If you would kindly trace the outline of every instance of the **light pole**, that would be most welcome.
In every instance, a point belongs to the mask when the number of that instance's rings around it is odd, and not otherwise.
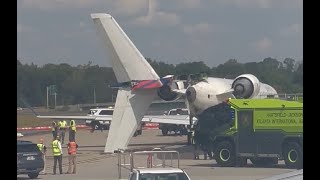
[[[94,93],[93,91],[94,95],[93,93],[94,100],[94,104],[96,104],[96,98],[95,85],[94,87]]]
[[[48,91],[49,87],[47,85],[46,89],[47,95],[47,109],[49,109],[48,96]]]
[[[57,93],[54,93],[55,102],[55,106],[54,106],[56,110],[56,99]]]

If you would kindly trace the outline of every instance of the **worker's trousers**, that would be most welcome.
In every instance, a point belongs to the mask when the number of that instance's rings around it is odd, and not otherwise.
[[[58,160],[59,166],[59,170],[60,174],[64,173],[62,171],[62,155],[59,156],[54,156],[54,161],[53,174],[56,174],[56,170],[57,162]]]
[[[69,174],[73,173],[74,175],[76,172],[76,155],[69,155],[68,159],[69,163],[68,172]]]

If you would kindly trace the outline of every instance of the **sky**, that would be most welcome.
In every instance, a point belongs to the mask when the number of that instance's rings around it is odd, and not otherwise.
[[[17,57],[23,64],[32,62],[40,66],[50,63],[56,64],[65,63],[76,66],[86,64],[90,61],[95,65],[111,67],[107,53],[103,46],[102,42],[98,37],[96,29],[90,16],[91,13],[107,13],[112,15],[144,56],[157,61],[174,64],[198,61],[202,61],[210,67],[225,63],[229,59],[236,59],[239,63],[254,62],[259,62],[268,57],[275,58],[281,62],[286,58],[292,58],[298,61],[303,60],[303,0],[298,0],[17,0]]]

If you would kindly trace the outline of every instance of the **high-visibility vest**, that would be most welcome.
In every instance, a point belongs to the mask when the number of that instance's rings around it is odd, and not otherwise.
[[[76,127],[75,122],[74,120],[71,120],[70,123],[71,130],[76,131]]]
[[[62,121],[59,122],[60,126],[60,128],[66,128],[67,123],[66,123],[65,119],[64,121],[60,122]]]
[[[58,140],[54,140],[52,144],[53,157],[54,156],[60,156],[61,154],[58,144],[59,141]]]
[[[68,154],[69,153],[71,155],[75,155],[76,153],[76,143],[74,142],[69,142]]]
[[[44,146],[44,145],[40,143],[36,145],[38,146],[38,147],[41,152],[43,152]]]

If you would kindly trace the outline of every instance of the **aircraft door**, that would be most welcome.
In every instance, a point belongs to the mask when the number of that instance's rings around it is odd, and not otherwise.
[[[253,124],[253,111],[249,110],[246,110],[242,111],[238,111],[237,114],[237,119],[238,133],[237,140],[238,138],[237,145],[237,152],[240,153],[239,155],[241,156],[241,154],[246,156],[253,156],[255,152],[256,146],[256,140],[254,135]]]

